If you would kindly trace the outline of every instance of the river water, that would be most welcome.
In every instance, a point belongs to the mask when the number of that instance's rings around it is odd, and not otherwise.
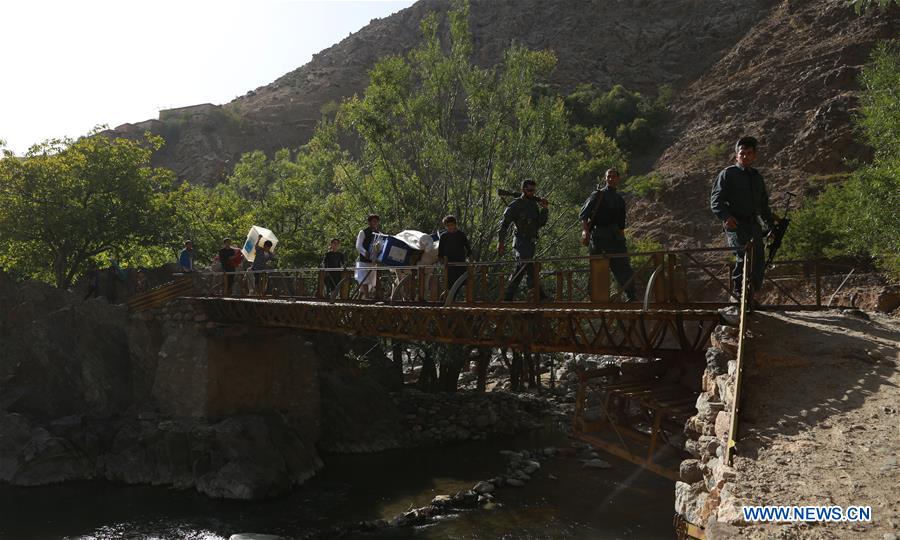
[[[286,496],[271,500],[250,502],[212,500],[193,491],[180,491],[162,487],[130,486],[93,481],[29,488],[0,486],[0,539],[16,540],[145,538],[154,539],[226,540],[232,534],[248,532],[297,536],[336,525],[379,518],[389,518],[410,508],[426,505],[434,496],[471,488],[474,483],[504,473],[507,459],[498,453],[503,449],[533,449],[568,444],[560,432],[541,430],[509,439],[414,450],[398,450],[369,455],[323,455],[326,465],[315,478]],[[673,483],[611,456],[602,456],[614,466],[610,469],[585,469],[575,458],[549,458],[524,488],[504,488],[495,493],[501,505],[498,509],[470,511],[444,518],[434,525],[379,532],[369,538],[457,539],[606,538],[672,538]]]

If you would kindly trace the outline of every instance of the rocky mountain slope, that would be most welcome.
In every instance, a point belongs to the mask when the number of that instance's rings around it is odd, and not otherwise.
[[[511,43],[555,51],[560,61],[549,83],[564,92],[585,81],[605,88],[617,83],[652,95],[660,84],[671,84],[677,90],[672,119],[654,152],[637,160],[633,172],[642,173],[654,168],[666,177],[666,189],[651,201],[638,201],[635,224],[640,233],[678,244],[704,243],[718,235],[717,225],[709,218],[705,202],[712,177],[728,160],[726,149],[740,133],[754,133],[763,140],[761,167],[771,179],[774,195],[803,186],[813,174],[824,180],[846,170],[845,159],[866,159],[869,150],[853,141],[851,118],[856,107],[857,75],[876,41],[897,34],[898,9],[856,16],[845,0],[723,0],[719,2],[644,0],[626,2],[611,0],[472,0],[470,22],[478,64],[494,64]],[[421,0],[411,7],[369,25],[313,57],[308,64],[223,106],[203,105],[161,112],[160,119],[120,126],[113,131],[120,136],[133,136],[148,129],[165,137],[168,145],[155,157],[158,164],[172,168],[180,178],[197,183],[215,183],[227,175],[242,152],[258,149],[268,151],[301,145],[308,140],[324,106],[364,90],[368,71],[380,56],[408,51],[419,39],[419,22],[428,12],[447,12],[450,0]]]
[[[649,218],[638,226],[645,234],[664,236],[672,244],[700,245],[721,236],[719,224],[709,218],[708,201],[710,186],[718,171],[731,161],[730,147],[741,134],[753,134],[761,140],[759,166],[767,179],[773,205],[781,212],[780,198],[787,190],[801,194],[826,182],[838,180],[849,168],[846,161],[870,159],[870,149],[859,143],[851,120],[857,109],[858,76],[876,42],[897,35],[898,10],[858,17],[840,0],[780,1],[715,64],[676,96],[673,113],[655,168],[667,178],[666,189],[656,200],[639,206]],[[717,144],[725,145],[726,154],[713,147]]]
[[[552,49],[560,61],[549,83],[565,91],[584,81],[606,87],[619,82],[629,88],[652,93],[663,83],[685,88],[704,73],[771,10],[772,0],[729,1],[720,3],[695,2],[584,0],[515,1],[475,0],[471,2],[470,23],[478,64],[489,65],[500,61],[503,50],[515,42],[536,49]],[[315,56],[308,64],[221,107],[203,105],[161,112],[160,119],[120,126],[115,131],[121,135],[141,134],[147,128],[166,137],[168,145],[157,157],[157,163],[173,168],[181,179],[199,183],[214,183],[228,173],[241,153],[255,149],[271,150],[302,145],[310,136],[324,106],[365,90],[369,70],[381,56],[406,52],[419,41],[419,22],[430,12],[445,13],[450,7],[450,0],[423,0],[387,18],[372,21],[369,25]]]

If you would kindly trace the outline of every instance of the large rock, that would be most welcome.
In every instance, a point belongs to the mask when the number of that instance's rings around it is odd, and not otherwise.
[[[116,435],[110,452],[101,458],[101,468],[104,476],[111,480],[129,483],[167,484],[182,488],[194,486],[199,491],[213,497],[236,499],[257,499],[281,494],[312,476],[322,465],[312,441],[304,441],[298,431],[289,425],[279,415],[238,415],[210,425],[200,420],[165,421],[158,424],[151,422],[132,422],[123,426]]]
[[[82,301],[75,294],[38,283],[14,283],[4,274],[0,274],[0,304],[12,308],[0,310],[0,392],[0,410],[20,413],[36,419],[51,419],[84,412],[99,416],[109,416],[125,410],[130,402],[134,383],[130,367],[127,329],[128,317],[124,307],[111,305],[103,300]]]
[[[683,516],[688,522],[702,526],[701,517],[701,512],[705,505],[708,495],[702,482],[698,482],[694,484],[689,484],[684,482],[678,481],[675,487],[675,512]]]

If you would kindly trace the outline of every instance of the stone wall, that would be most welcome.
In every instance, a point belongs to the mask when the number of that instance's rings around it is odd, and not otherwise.
[[[202,418],[218,418],[236,414],[278,412],[315,439],[319,431],[320,405],[318,357],[311,343],[298,331],[220,325],[206,321],[206,316],[195,310],[189,301],[174,301],[159,309],[136,314],[137,329],[132,332],[136,339],[140,335],[138,355],[157,356],[150,397],[160,412],[177,417]],[[160,341],[154,344],[151,336],[157,336]]]
[[[727,447],[731,419],[730,414],[734,401],[734,391],[737,363],[738,330],[736,326],[720,325],[714,331],[711,337],[711,345],[706,354],[707,365],[702,378],[702,391],[697,401],[697,414],[689,419],[685,427],[686,442],[685,448],[693,457],[682,462],[680,468],[680,481],[676,482],[675,490],[676,494],[675,511],[691,523],[703,527],[718,520],[733,521],[733,517],[726,514],[737,512],[730,482],[735,479],[735,470],[725,463],[725,451]]]

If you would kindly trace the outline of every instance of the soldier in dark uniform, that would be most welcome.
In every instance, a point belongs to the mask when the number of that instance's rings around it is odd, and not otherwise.
[[[593,192],[585,202],[579,216],[583,223],[582,244],[589,246],[589,255],[627,253],[625,237],[626,206],[623,198],[616,190],[620,177],[617,169],[608,169],[605,174],[606,186]],[[634,274],[628,257],[612,257],[610,261],[610,268],[618,284],[624,291],[629,302],[636,300],[635,284],[633,278]]]
[[[533,180],[524,180],[521,185],[523,194],[511,202],[504,211],[499,230],[498,251],[502,256],[505,252],[505,241],[510,225],[515,224],[513,248],[518,262],[515,269],[513,276],[508,285],[505,294],[505,300],[512,300],[523,277],[525,277],[527,287],[532,290],[534,286],[533,271],[533,263],[522,263],[526,259],[533,259],[536,254],[536,245],[539,229],[548,222],[548,200],[535,198],[536,184]],[[546,297],[542,289],[540,295],[542,299]]]
[[[762,177],[758,170],[751,167],[756,159],[757,139],[746,136],[740,138],[735,146],[736,163],[726,168],[720,172],[713,186],[710,198],[711,210],[722,223],[729,246],[735,248],[736,263],[732,272],[732,295],[739,300],[742,289],[742,276],[745,253],[744,247],[753,239],[751,278],[751,291],[759,290],[763,282],[765,267],[765,261],[763,241],[764,236],[763,225],[770,231],[774,226],[776,221],[770,208],[768,194]]]

